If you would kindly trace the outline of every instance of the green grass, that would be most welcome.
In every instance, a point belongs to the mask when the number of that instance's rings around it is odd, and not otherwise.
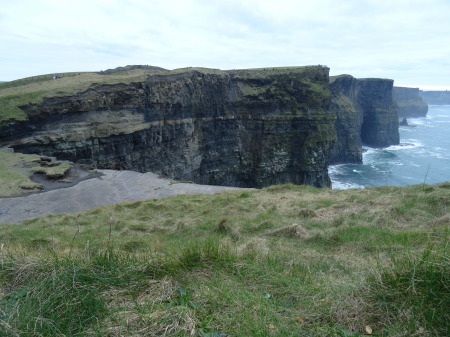
[[[26,221],[19,225],[1,225],[0,233],[0,336],[188,336],[364,336],[369,326],[375,336],[448,336],[449,262],[448,258],[450,183],[432,186],[388,187],[341,191],[287,185],[247,191],[228,191],[212,195],[191,195],[111,205],[77,214],[61,214]]]
[[[16,80],[0,83],[0,90],[8,88],[16,87],[34,83],[37,83],[45,81],[52,80],[54,76],[63,77],[70,77],[77,76],[79,75],[89,73],[87,72],[70,72],[66,73],[59,73],[49,74],[34,76]]]
[[[42,185],[32,182],[29,177],[32,173],[30,169],[37,164],[33,162],[39,159],[39,156],[16,153],[11,153],[4,151],[0,151],[0,197],[5,197],[18,196],[40,188]]]
[[[375,304],[373,309],[375,319],[384,321],[385,329],[390,333],[394,332],[400,334],[406,324],[410,332],[428,332],[433,335],[448,335],[449,330],[450,286],[449,259],[449,253],[448,241],[440,245],[428,247],[421,256],[413,258],[401,257],[392,257],[392,267],[383,271],[380,276],[372,281],[369,296],[371,302]],[[449,232],[444,233],[448,236]]]
[[[60,180],[65,177],[71,168],[70,164],[53,161],[40,161],[41,156],[29,154],[16,153],[12,153],[0,150],[0,197],[13,197],[40,191],[42,185],[34,182],[29,178],[36,173],[45,175],[47,179],[54,180]]]
[[[32,168],[31,171],[34,173],[42,174],[46,176],[47,178],[52,180],[64,178],[70,170],[71,167],[69,163],[52,162],[51,166],[49,165],[44,166],[40,165]]]
[[[27,119],[26,112],[19,107],[29,104],[38,104],[42,103],[44,97],[65,96],[72,95],[103,84],[127,83],[144,81],[151,74],[159,73],[159,71],[151,69],[136,69],[105,75],[91,72],[73,73],[68,73],[58,74],[62,77],[53,81],[52,75],[45,75],[4,83],[0,87],[0,122],[12,119],[23,120]]]

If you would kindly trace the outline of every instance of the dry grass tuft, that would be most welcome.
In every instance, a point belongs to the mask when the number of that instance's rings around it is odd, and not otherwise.
[[[167,276],[166,275],[163,279],[159,280],[149,280],[149,285],[148,286],[137,299],[138,304],[144,305],[151,302],[153,304],[173,300],[176,293],[180,286],[178,282]]]
[[[270,236],[281,237],[289,238],[306,239],[310,237],[310,235],[307,230],[300,225],[298,224],[294,224],[289,226],[278,229],[274,231],[269,234]]]
[[[107,323],[108,324],[107,333],[108,336],[139,336],[160,337],[177,335],[188,336],[194,336],[196,332],[196,319],[193,310],[189,308],[177,306],[166,310],[155,311],[150,314],[145,314],[127,310],[116,312]]]
[[[310,218],[317,217],[317,213],[313,210],[309,209],[301,209],[298,213],[298,215],[304,218]]]
[[[436,219],[434,219],[430,221],[425,224],[425,227],[440,226],[450,226],[450,215],[448,214],[445,215]]]
[[[266,257],[269,253],[270,249],[269,248],[268,243],[266,238],[256,237],[254,237],[245,243],[241,245],[237,248],[238,255],[243,256],[262,257]]]
[[[215,228],[215,232],[222,234],[226,234],[230,236],[233,240],[238,241],[242,238],[240,231],[236,227],[229,224],[227,219],[223,217],[219,222],[216,229]]]

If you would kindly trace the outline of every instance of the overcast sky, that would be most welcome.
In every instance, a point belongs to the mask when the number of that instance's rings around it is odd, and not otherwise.
[[[395,79],[395,85],[414,86],[424,89],[450,89],[450,0],[196,0],[0,0],[0,80],[10,80],[47,73],[78,71],[96,71],[132,64],[148,64],[171,69],[190,66],[198,66],[225,69],[323,64],[331,68],[331,75],[346,73],[358,77],[378,77]]]

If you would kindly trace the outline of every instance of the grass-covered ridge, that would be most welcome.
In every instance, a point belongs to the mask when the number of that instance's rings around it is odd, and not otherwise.
[[[107,206],[77,214],[56,215],[27,221],[19,225],[1,225],[0,230],[0,335],[11,336],[326,336],[362,336],[370,333],[376,336],[446,336],[449,332],[449,262],[448,258],[450,183],[431,186],[387,187],[341,191],[287,185],[247,191],[228,191],[212,195],[181,196]]]
[[[107,84],[126,83],[144,81],[149,75],[162,72],[160,70],[148,69],[134,69],[121,71],[108,74],[104,74],[92,72],[70,73],[62,73],[57,75],[61,78],[53,79],[53,74],[34,77],[0,84],[0,122],[10,119],[23,120],[27,118],[24,111],[19,107],[28,104],[41,104],[44,97],[66,96],[75,94],[103,84]]]
[[[269,76],[278,76],[286,74],[314,74],[318,67],[313,66],[291,67],[262,68],[248,69],[224,70],[195,67],[182,68],[169,71],[161,68],[141,66],[126,66],[113,71],[97,72],[77,72],[50,74],[31,77],[3,83],[0,83],[0,124],[10,119],[23,120],[27,119],[26,113],[20,107],[29,104],[38,104],[42,103],[44,97],[52,97],[73,95],[80,92],[106,84],[128,83],[145,81],[148,76],[153,75],[173,75],[186,73],[195,71],[205,74],[223,75],[230,74],[242,79],[250,78],[265,78]],[[319,91],[324,91],[321,86]],[[58,79],[53,79],[56,75]]]

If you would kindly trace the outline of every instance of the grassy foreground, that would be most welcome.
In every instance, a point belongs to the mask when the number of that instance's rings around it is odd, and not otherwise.
[[[0,225],[0,336],[352,336],[449,336],[450,280],[449,263],[450,183],[431,186],[388,187],[340,191],[288,185],[245,191],[228,191],[213,195],[192,195],[113,205],[77,214],[54,215],[27,221],[21,225]]]

